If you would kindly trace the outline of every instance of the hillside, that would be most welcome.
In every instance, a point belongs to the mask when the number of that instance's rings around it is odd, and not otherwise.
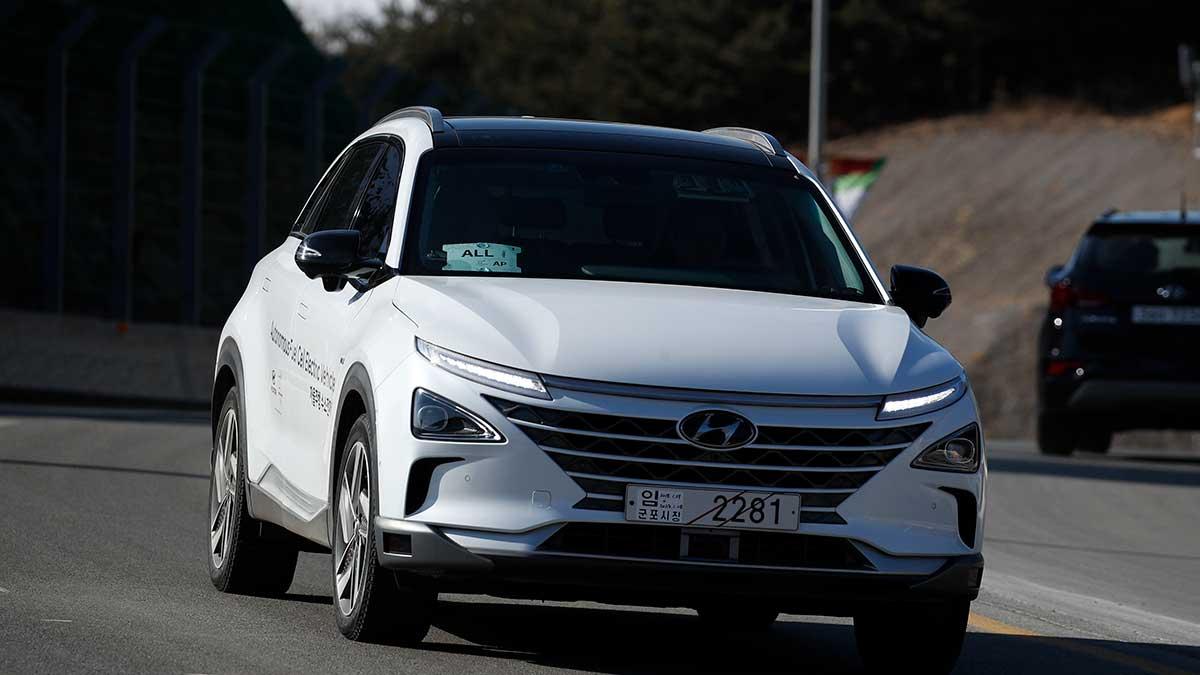
[[[927,266],[941,272],[951,284],[955,302],[944,317],[931,323],[928,332],[954,352],[971,375],[990,436],[997,437],[1032,437],[1033,431],[1035,344],[1039,318],[1048,296],[1041,279],[1049,265],[1064,262],[1092,218],[1109,208],[1178,208],[1190,141],[1190,106],[1177,106],[1144,116],[1116,117],[1062,105],[1039,104],[898,126],[835,141],[830,150],[841,155],[886,155],[888,165],[856,215],[855,228],[883,276],[897,261]],[[1182,435],[1172,443],[1191,442]]]

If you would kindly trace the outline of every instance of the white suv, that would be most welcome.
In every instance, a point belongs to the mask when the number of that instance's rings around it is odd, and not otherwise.
[[[886,290],[822,185],[770,135],[738,127],[695,132],[620,124],[523,118],[445,118],[433,108],[407,108],[388,115],[344,150],[313,191],[287,239],[260,261],[221,335],[214,388],[209,570],[215,586],[229,592],[284,593],[292,580],[298,550],[331,550],[336,622],[346,637],[419,641],[427,632],[438,592],[479,592],[508,596],[695,608],[711,629],[766,627],[780,612],[853,616],[862,658],[872,667],[911,659],[924,673],[951,669],[961,647],[969,608],[981,583],[985,469],[977,409],[960,363],[919,329],[951,302],[946,282],[930,271],[897,265]]]

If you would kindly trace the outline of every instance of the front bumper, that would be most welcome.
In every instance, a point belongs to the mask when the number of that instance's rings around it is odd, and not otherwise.
[[[955,598],[972,600],[978,595],[984,564],[981,553],[949,557],[930,573],[889,574],[813,569],[771,569],[689,561],[654,561],[551,555],[535,552],[471,552],[435,527],[385,518],[375,519],[376,546],[382,566],[396,571],[410,573],[410,579],[423,579],[443,592],[484,593],[505,597],[569,601],[590,601],[641,606],[688,607],[732,601],[765,603],[787,612],[849,617],[861,609],[889,603],[937,602]]]
[[[768,603],[786,612],[845,616],[865,607],[891,602],[923,602],[976,597],[981,579],[986,465],[971,475],[916,469],[910,464],[923,449],[979,419],[972,395],[926,416],[880,422],[873,407],[789,404],[755,399],[719,403],[608,391],[550,387],[553,401],[526,400],[467,381],[415,358],[378,386],[376,402],[390,413],[377,418],[379,517],[375,520],[376,547],[381,565],[444,591],[554,600],[588,600],[629,605],[692,607],[733,598]],[[680,545],[681,528],[626,522],[622,505],[625,485],[657,484],[715,488],[779,471],[793,471],[814,482],[792,482],[791,475],[771,488],[802,494],[799,530],[770,536],[742,531],[738,553],[720,560],[698,559]],[[764,429],[826,429],[868,434],[842,440],[765,434],[745,449],[775,452],[768,460],[738,456],[739,475],[721,478],[714,458],[702,456],[666,431],[651,427],[712,406],[733,409]],[[419,385],[480,415],[504,435],[503,443],[463,443],[414,439],[409,418],[413,389]],[[873,429],[910,425],[923,429],[902,442],[868,437]],[[553,413],[633,420],[585,429],[580,418],[558,419]],[[549,410],[545,419],[521,416],[497,398]],[[568,541],[571,531],[589,536],[601,531],[600,541]],[[812,464],[786,464],[801,456],[814,458]],[[882,459],[863,455],[884,448]]]

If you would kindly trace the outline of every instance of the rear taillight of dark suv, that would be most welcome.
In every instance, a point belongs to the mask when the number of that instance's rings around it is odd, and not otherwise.
[[[1093,308],[1105,306],[1112,300],[1106,294],[1090,291],[1074,286],[1070,279],[1064,279],[1051,286],[1049,308],[1051,312],[1060,313],[1071,307]]]

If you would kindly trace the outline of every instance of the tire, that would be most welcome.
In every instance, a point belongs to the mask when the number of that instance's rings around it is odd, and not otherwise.
[[[1078,431],[1068,420],[1043,412],[1038,414],[1037,423],[1037,440],[1039,449],[1042,454],[1054,456],[1069,456],[1073,451],[1078,441]]]
[[[743,632],[761,632],[769,630],[779,616],[779,611],[768,606],[748,605],[710,605],[696,608],[696,611],[707,630],[720,633]]]
[[[966,600],[955,600],[937,604],[908,604],[891,606],[854,617],[855,636],[860,657],[868,673],[921,673],[925,675],[944,675],[952,671],[961,651],[966,632],[970,603]]]
[[[1107,453],[1111,446],[1113,437],[1113,433],[1111,430],[1102,428],[1088,428],[1080,430],[1077,442],[1077,448],[1082,452],[1102,454]]]
[[[421,642],[430,629],[437,599],[436,592],[423,583],[402,584],[400,577],[379,565],[375,542],[374,518],[378,511],[378,484],[369,418],[364,414],[355,421],[344,444],[333,485],[333,511],[330,525],[331,571],[335,615],[338,629],[347,638],[357,641],[410,645]]]
[[[299,552],[295,545],[266,539],[263,535],[263,524],[251,517],[247,511],[246,466],[246,450],[242,441],[245,437],[238,388],[233,386],[227,394],[217,418],[210,461],[209,538],[208,567],[211,581],[218,590],[229,593],[276,596],[286,593],[293,580]]]

